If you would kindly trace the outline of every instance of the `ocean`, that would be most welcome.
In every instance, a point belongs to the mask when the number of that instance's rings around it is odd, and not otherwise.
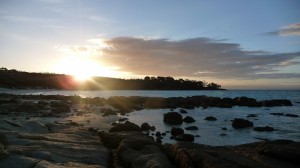
[[[199,95],[203,95],[219,97],[227,97],[231,98],[245,96],[259,100],[282,99],[287,99],[293,102],[293,106],[277,107],[244,107],[222,108],[210,107],[206,109],[199,108],[188,110],[188,114],[182,114],[184,117],[188,115],[193,117],[197,122],[192,123],[184,123],[178,127],[184,128],[190,126],[197,126],[199,130],[190,131],[185,129],[185,133],[196,135],[195,142],[203,144],[216,146],[225,145],[236,145],[259,141],[263,139],[273,140],[276,139],[289,139],[299,142],[300,138],[300,91],[292,90],[239,90],[205,91],[151,91],[131,90],[109,91],[69,91],[47,90],[9,90],[1,89],[0,93],[23,94],[61,95],[77,95],[83,97],[100,97],[107,98],[113,96],[137,96],[160,97],[185,97]],[[171,130],[172,126],[163,123],[163,114],[169,112],[171,109],[144,109],[142,110],[133,112],[126,116],[130,121],[139,125],[145,122],[155,126],[157,131],[163,132]],[[272,126],[275,130],[271,132],[258,132],[253,130],[253,128],[237,129],[232,128],[231,121],[235,118],[242,118],[253,122],[254,127],[261,126]],[[169,134],[161,139],[165,143],[174,143],[175,141],[171,139]],[[299,116],[299,117],[293,117],[273,115],[271,113],[295,114]],[[218,119],[215,121],[208,121],[203,119],[208,116],[213,116]],[[250,114],[254,114],[258,117],[246,117]],[[178,111],[181,109],[176,109],[174,111]]]

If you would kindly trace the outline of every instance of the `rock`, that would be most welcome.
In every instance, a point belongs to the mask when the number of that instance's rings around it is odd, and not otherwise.
[[[172,135],[175,136],[184,134],[184,130],[180,128],[174,127],[172,127],[171,132]]]
[[[287,114],[284,116],[296,118],[300,116],[293,114]]]
[[[104,143],[109,146],[113,148],[113,163],[115,164],[110,167],[125,167],[138,168],[143,167],[156,168],[154,167],[163,168],[171,168],[170,162],[167,157],[162,151],[160,147],[160,144],[154,141],[152,137],[146,136],[139,132],[129,131],[131,132],[123,132],[103,133],[100,135]],[[159,143],[162,140],[160,138],[156,138]]]
[[[226,136],[228,134],[223,133],[221,134],[219,135],[221,136]]]
[[[205,120],[210,121],[216,121],[218,119],[212,116],[209,116],[205,118]]]
[[[194,140],[194,135],[188,134],[181,134],[183,135],[179,135],[175,137],[175,140],[178,141],[182,141],[193,142]]]
[[[253,123],[247,120],[239,118],[235,118],[232,122],[232,127],[237,129],[238,128],[242,128],[253,127]]]
[[[236,105],[242,106],[255,107],[262,107],[263,104],[261,102],[257,102],[255,99],[246,97],[239,97],[232,99],[234,100]]]
[[[174,112],[169,112],[165,114],[164,113],[164,117],[163,121],[168,124],[174,125],[178,125],[182,124],[183,120],[182,122],[182,115],[180,113]]]
[[[282,113],[269,113],[272,115],[280,116],[284,116],[284,114]]]
[[[185,128],[187,130],[198,130],[198,127],[196,126],[190,126]]]
[[[222,130],[227,130],[227,128],[225,127],[223,127]]]
[[[247,115],[247,118],[253,117],[257,117],[257,114],[251,114]]]
[[[180,109],[180,113],[183,114],[187,114],[188,112],[184,109]]]
[[[254,143],[235,146],[220,146],[216,147],[187,142],[178,142],[170,146],[165,146],[169,156],[171,160],[174,160],[176,166],[184,168],[196,168],[200,167],[207,168],[222,168],[233,167],[235,168],[240,167],[257,168],[270,167],[279,168],[284,167],[295,168],[299,167],[300,163],[300,151],[299,153],[300,146],[300,142],[284,141],[266,141]]]
[[[109,132],[114,132],[129,131],[142,131],[142,129],[137,125],[128,121],[127,121],[123,124],[118,124],[109,130]]]
[[[267,126],[263,127],[254,127],[253,131],[254,129],[254,131],[265,132],[270,132],[274,130],[274,128]]]
[[[161,133],[159,132],[160,131],[156,132],[155,136],[157,137],[161,137]]]
[[[187,123],[191,123],[195,122],[195,119],[194,118],[190,116],[186,116],[183,120],[183,122]]]
[[[280,106],[292,106],[292,102],[290,100],[282,99],[276,99],[272,100],[268,100],[262,101],[262,104],[267,107]]]
[[[142,131],[147,131],[152,130],[150,131],[155,131],[156,127],[155,129],[155,126],[151,126],[147,123],[143,123],[141,126]]]

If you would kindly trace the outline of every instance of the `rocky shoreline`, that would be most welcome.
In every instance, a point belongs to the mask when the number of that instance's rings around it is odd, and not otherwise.
[[[264,106],[268,107],[275,106],[289,106],[293,104],[288,100],[273,100],[259,101],[245,97],[232,99],[201,96],[189,98],[155,98],[133,97],[114,97],[110,99],[94,98],[81,98],[77,96],[70,96],[14,95],[0,94],[0,167],[32,167],[36,168],[49,167],[113,167],[120,168],[132,167],[136,168],[145,167],[179,168],[196,167],[296,167],[300,164],[300,143],[289,140],[264,141],[236,146],[211,146],[192,143],[194,135],[185,134],[183,129],[177,129],[176,124],[183,122],[193,122],[192,116],[182,118],[181,114],[187,113],[185,109],[199,107],[205,108],[218,106],[223,107],[238,106]],[[155,130],[155,126],[144,123],[140,126],[125,120],[130,111],[144,108],[170,108],[170,112],[164,116],[164,121],[169,124],[175,124],[170,132],[157,132],[152,136],[148,136]],[[237,119],[232,120],[232,127],[240,128],[253,126],[244,119]],[[169,135],[178,141],[173,144],[161,144],[161,137]],[[272,127],[253,127],[259,131],[272,131]],[[101,127],[93,127],[94,119],[101,123]],[[298,117],[297,115],[279,114],[272,114],[288,117]],[[211,121],[218,120],[210,115],[206,120]],[[174,108],[184,108],[178,112],[171,111]],[[115,115],[118,114],[125,117],[120,118]],[[197,129],[195,126],[186,129]]]

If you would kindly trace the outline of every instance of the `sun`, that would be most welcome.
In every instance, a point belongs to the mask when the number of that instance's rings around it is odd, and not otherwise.
[[[73,76],[75,80],[81,82],[89,80],[94,76],[101,74],[101,70],[103,69],[103,66],[96,62],[92,60],[82,58],[74,57],[68,57],[66,58],[56,65],[55,71],[59,71],[57,72],[68,74]]]
[[[84,58],[73,56],[69,56],[57,63],[54,68],[56,72],[72,75],[77,82],[84,82],[92,79],[92,77],[96,76],[111,77],[115,77],[120,75],[120,73],[113,68],[108,67],[101,64],[97,61],[92,59]]]

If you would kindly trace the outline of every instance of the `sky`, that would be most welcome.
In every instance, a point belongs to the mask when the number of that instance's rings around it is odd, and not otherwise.
[[[0,67],[31,72],[49,72],[70,74],[84,78],[91,75],[124,78],[142,78],[146,76],[172,76],[176,78],[199,80],[221,84],[223,88],[234,89],[300,89],[300,0],[253,0],[249,1],[237,0],[192,0],[186,1],[162,0],[116,0],[112,1],[100,0],[0,0]]]

